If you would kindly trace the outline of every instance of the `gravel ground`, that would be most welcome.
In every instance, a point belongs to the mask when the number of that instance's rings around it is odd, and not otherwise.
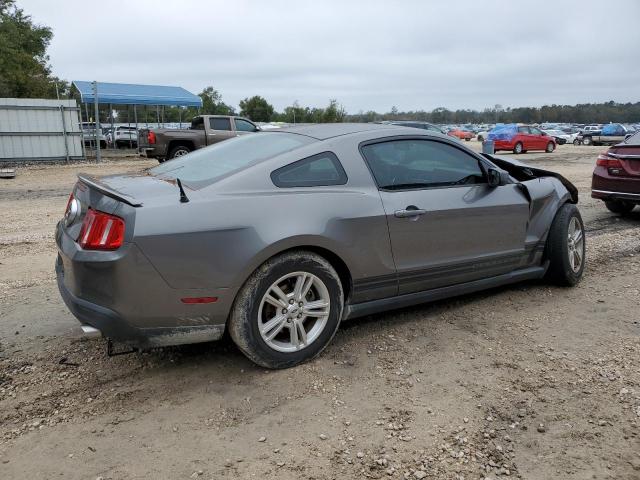
[[[77,171],[99,174],[138,170],[154,163],[129,157],[99,164],[21,168],[15,180],[0,180],[0,438],[0,478],[59,478],[78,479],[185,478],[342,479],[346,478],[465,479],[525,478],[530,479],[640,479],[640,211],[621,219],[589,197],[590,175],[598,148],[567,145],[550,154],[528,154],[518,158],[562,173],[578,185],[587,232],[588,266],[582,283],[569,290],[535,281],[346,322],[322,356],[310,363],[285,371],[266,371],[249,363],[229,341],[156,350],[146,353],[107,358],[104,340],[85,340],[59,297],[53,276],[55,222],[60,218]]]

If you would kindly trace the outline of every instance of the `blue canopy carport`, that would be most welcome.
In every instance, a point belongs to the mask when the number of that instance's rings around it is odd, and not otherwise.
[[[109,104],[111,110],[113,105],[134,105],[136,132],[138,126],[136,105],[156,106],[157,119],[160,124],[160,106],[202,107],[202,99],[181,87],[173,86],[147,85],[81,81],[73,81],[72,83],[79,92],[81,101],[85,106],[87,121],[89,121],[88,104],[95,104],[96,120],[96,138],[97,160],[100,161],[98,134],[99,125],[98,110],[98,104]],[[164,107],[162,116],[164,121]],[[112,121],[113,128],[113,116]]]
[[[99,104],[175,106],[183,106],[202,107],[202,101],[200,97],[189,92],[182,87],[172,86],[142,85],[97,82],[97,99]],[[84,81],[74,81],[73,84],[79,91],[82,103],[94,103],[96,96],[94,92],[94,82]]]

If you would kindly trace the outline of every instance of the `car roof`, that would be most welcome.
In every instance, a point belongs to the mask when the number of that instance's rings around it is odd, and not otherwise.
[[[359,123],[328,123],[326,124],[319,124],[296,126],[283,128],[278,130],[280,132],[286,132],[304,135],[320,140],[326,140],[330,138],[347,135],[365,132],[382,131],[389,131],[396,130],[400,132],[412,127],[406,127],[389,124]]]

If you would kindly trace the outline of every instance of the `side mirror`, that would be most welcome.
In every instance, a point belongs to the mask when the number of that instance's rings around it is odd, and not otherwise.
[[[489,168],[487,172],[488,182],[489,186],[494,188],[500,186],[510,183],[509,173],[501,169],[493,168]]]

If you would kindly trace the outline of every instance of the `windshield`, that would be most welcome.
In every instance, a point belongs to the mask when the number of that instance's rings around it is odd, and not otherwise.
[[[245,135],[226,140],[166,162],[149,170],[148,174],[165,179],[178,179],[193,190],[210,184],[230,174],[281,154],[314,142],[313,138],[301,135],[282,132],[261,132],[255,134]]]

